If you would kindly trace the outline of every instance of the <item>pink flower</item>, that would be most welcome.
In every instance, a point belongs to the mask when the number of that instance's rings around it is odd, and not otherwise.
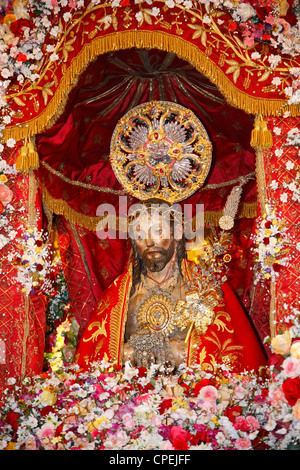
[[[200,392],[198,396],[200,400],[204,400],[205,402],[207,401],[213,404],[214,403],[216,402],[218,396],[218,392],[216,388],[215,387],[211,385],[207,385],[200,390]]]
[[[54,436],[55,432],[54,424],[50,422],[47,422],[43,424],[43,425],[37,432],[37,436],[41,439],[49,438]]]
[[[260,426],[259,421],[252,415],[250,415],[246,417],[246,420],[249,424],[252,432],[260,428]]]
[[[240,450],[247,450],[251,448],[251,441],[245,438],[240,438],[236,440],[235,445],[236,443],[236,448]]]
[[[270,402],[272,406],[281,406],[279,405],[283,402],[286,402],[285,396],[281,387],[277,387],[271,395],[271,397]]]
[[[144,395],[139,395],[136,400],[136,401],[138,405],[142,403],[149,403],[149,402],[151,399],[151,395],[149,394],[142,394]]]
[[[77,4],[77,0],[69,0],[68,5],[70,8],[76,8]]]
[[[254,44],[254,38],[250,36],[246,37],[245,36],[244,43],[245,45],[249,47],[252,47]]]
[[[294,378],[300,375],[300,360],[296,358],[292,357],[288,357],[283,363],[282,365],[283,371],[283,375],[286,377]]]
[[[1,201],[4,207],[5,207],[11,202],[13,195],[13,193],[8,186],[4,184],[0,184],[0,203]]]
[[[125,429],[130,430],[131,430],[135,428],[135,424],[134,420],[131,416],[130,414],[125,414],[123,417],[123,422]]]
[[[161,446],[160,449],[161,450],[174,450],[174,448],[172,444],[169,440],[165,441],[164,441]]]

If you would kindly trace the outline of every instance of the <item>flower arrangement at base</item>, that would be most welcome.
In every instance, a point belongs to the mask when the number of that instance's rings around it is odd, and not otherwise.
[[[217,367],[214,373],[205,372],[199,368],[179,367],[176,373],[170,374],[162,366],[154,365],[147,369],[134,367],[128,362],[119,370],[104,361],[92,364],[89,371],[83,372],[76,366],[63,367],[26,379],[21,384],[11,377],[2,396],[0,411],[0,448],[22,450],[97,450],[197,450],[201,449],[218,450],[229,450],[272,449],[283,450],[300,448],[300,342],[299,325],[295,323],[289,331],[278,335],[270,341],[274,351],[269,368],[264,373],[243,372],[237,373],[222,365]]]

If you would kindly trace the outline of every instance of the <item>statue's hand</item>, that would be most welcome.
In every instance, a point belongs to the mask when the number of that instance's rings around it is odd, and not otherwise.
[[[132,335],[130,339],[130,343],[133,348],[133,352],[134,364],[138,367],[143,367],[148,368],[152,364],[157,364],[168,365],[168,367],[175,367],[175,362],[172,353],[167,340],[165,339],[163,335],[154,333],[148,334],[140,334]]]

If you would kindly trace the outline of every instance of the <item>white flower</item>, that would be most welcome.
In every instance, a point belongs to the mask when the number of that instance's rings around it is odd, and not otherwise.
[[[67,22],[72,18],[72,14],[70,12],[66,12],[65,14],[64,12],[63,18],[65,22]]]
[[[283,149],[276,149],[275,152],[274,152],[277,157],[278,157],[282,156],[283,152]]]
[[[1,72],[2,77],[6,79],[12,76],[14,74],[7,68],[3,68]]]
[[[281,56],[277,54],[278,55],[270,54],[270,57],[269,55],[268,60],[270,64],[271,68],[276,68],[277,66],[281,61]]]
[[[202,19],[203,23],[208,24],[210,24],[212,21],[210,17],[208,17],[210,16],[206,14],[205,16],[204,14],[203,21]]]
[[[274,127],[273,130],[274,134],[279,135],[281,134],[281,128],[277,127]]]
[[[58,54],[56,53],[52,53],[49,58],[50,61],[53,62],[58,60],[59,58]]]
[[[278,77],[274,77],[272,80],[272,84],[276,86],[279,86],[281,83],[281,79]]]
[[[291,97],[293,94],[293,88],[291,87],[286,87],[284,90],[284,91],[286,95],[286,96]]]
[[[281,202],[286,203],[288,199],[288,197],[287,193],[282,193],[280,196],[280,198]]]
[[[294,162],[293,162],[289,160],[289,161],[286,162],[286,169],[289,170],[293,169],[294,167]]]
[[[175,6],[175,4],[173,0],[167,0],[166,3],[165,3],[168,8],[174,8]]]
[[[9,379],[8,377],[7,383],[8,385],[12,385],[16,384],[16,379],[14,377],[10,377]]]
[[[51,25],[51,21],[50,23],[49,19],[45,16],[44,15],[41,21],[42,25],[46,28],[49,28]]]
[[[258,52],[254,52],[251,54],[251,58],[254,60],[257,60],[261,58],[261,54]]]
[[[250,18],[255,15],[256,12],[254,8],[249,4],[244,3],[240,3],[237,8],[236,11],[239,16],[243,22],[247,21]]]
[[[11,138],[9,138],[6,142],[7,147],[12,148],[14,147],[16,143],[15,139]]]
[[[138,22],[142,22],[143,20],[143,13],[141,12],[139,12],[135,14],[135,17]]]
[[[271,185],[270,183],[270,187],[273,191],[274,190],[278,189],[278,185],[279,185],[277,181],[276,180],[272,180]]]
[[[293,192],[297,189],[296,183],[294,182],[288,184],[288,189]]]
[[[7,115],[3,117],[3,121],[5,124],[9,124],[11,121],[11,117],[8,115]]]
[[[159,15],[160,11],[160,9],[156,7],[154,7],[153,9],[152,7],[151,14],[156,17],[157,16]]]
[[[60,29],[58,26],[55,26],[51,28],[50,33],[52,36],[57,37],[61,30]]]

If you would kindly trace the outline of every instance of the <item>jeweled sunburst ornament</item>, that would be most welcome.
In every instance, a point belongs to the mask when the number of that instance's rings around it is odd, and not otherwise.
[[[110,156],[111,164],[117,178],[123,187],[131,194],[141,200],[148,199],[154,197],[173,203],[185,199],[202,186],[210,168],[212,156],[212,146],[204,126],[191,110],[175,103],[160,101],[154,101],[137,106],[127,113],[118,123],[114,131],[111,142]]]

